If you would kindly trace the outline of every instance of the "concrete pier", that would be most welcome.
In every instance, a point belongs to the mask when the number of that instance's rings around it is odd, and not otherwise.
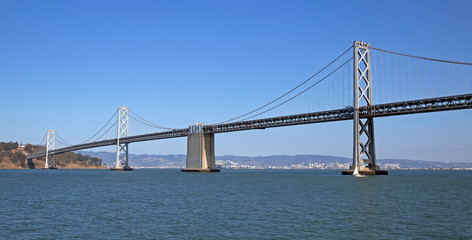
[[[189,127],[189,134],[187,138],[187,154],[186,167],[180,171],[184,172],[219,172],[220,170],[216,168],[215,160],[214,137],[214,133],[203,133],[203,124],[198,124]]]

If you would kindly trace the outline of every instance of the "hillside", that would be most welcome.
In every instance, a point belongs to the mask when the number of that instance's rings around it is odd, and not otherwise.
[[[28,144],[24,146],[19,145],[18,142],[0,142],[0,169],[30,169],[41,168],[45,166],[45,157],[28,162],[25,155],[35,152],[45,151],[45,146],[40,146]],[[70,153],[58,154],[55,159],[56,167],[59,168],[68,168],[66,169],[75,168],[107,168],[102,165],[102,160],[99,158],[89,156],[70,152]]]

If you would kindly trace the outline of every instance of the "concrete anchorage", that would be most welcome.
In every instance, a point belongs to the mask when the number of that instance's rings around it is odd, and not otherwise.
[[[214,137],[214,133],[203,133],[203,123],[198,123],[189,127],[189,133],[187,139],[187,154],[186,167],[180,171],[185,172],[220,172],[220,170],[216,168],[215,159]]]

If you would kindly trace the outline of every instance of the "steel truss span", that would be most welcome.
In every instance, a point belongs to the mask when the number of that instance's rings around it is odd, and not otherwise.
[[[176,130],[147,134],[132,136],[123,138],[119,138],[121,143],[127,143],[156,140],[172,138],[181,137],[187,136],[188,129],[176,129]],[[117,139],[110,139],[108,140],[104,140],[85,144],[81,144],[63,148],[57,149],[48,153],[51,154],[58,154],[68,152],[81,150],[85,149],[101,147],[105,146],[116,145],[117,143]],[[45,152],[41,153],[33,154],[27,156],[28,159],[32,159],[37,158],[44,157],[46,153]]]
[[[219,133],[239,131],[259,129],[326,122],[350,120],[353,119],[354,110],[352,107],[342,109],[293,115],[262,119],[204,126],[203,133]],[[467,109],[472,108],[472,94],[470,94],[424,99],[376,105],[365,107],[359,107],[359,118],[382,117],[410,114]],[[176,129],[169,131],[146,134],[120,138],[120,143],[129,143],[156,140],[172,138],[184,137],[188,136],[188,128]],[[109,139],[85,144],[81,144],[49,151],[49,154],[57,154],[85,149],[107,146],[117,144],[117,139]],[[28,159],[44,157],[46,152],[28,155]]]
[[[372,109],[364,109],[360,110],[363,117],[367,116],[378,117],[421,113],[441,111],[445,111],[467,109],[472,108],[472,94],[466,94],[464,95],[460,95],[436,98],[432,98],[419,100],[399,102],[393,103],[374,105],[373,104]]]

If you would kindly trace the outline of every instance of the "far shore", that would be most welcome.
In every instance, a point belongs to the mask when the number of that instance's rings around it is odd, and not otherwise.
[[[90,168],[84,167],[74,167],[70,168],[66,167],[67,168],[57,167],[57,170],[78,170],[83,169],[81,170],[92,169],[110,169],[107,167],[88,167]],[[4,170],[10,169],[27,170],[43,170],[43,168],[23,168],[19,167],[9,168],[1,168],[0,166],[0,169],[6,169]]]

